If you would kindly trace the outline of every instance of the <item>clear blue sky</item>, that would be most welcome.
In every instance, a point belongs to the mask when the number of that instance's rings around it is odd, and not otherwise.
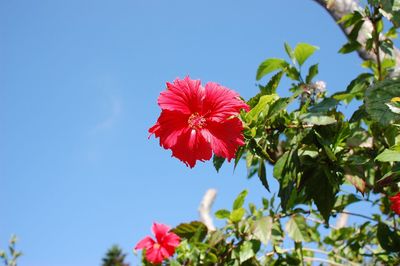
[[[160,148],[156,139],[148,139],[148,129],[157,119],[159,111],[156,101],[166,82],[187,75],[205,82],[214,81],[234,89],[247,99],[257,92],[255,73],[260,62],[269,57],[284,57],[283,43],[307,42],[319,46],[320,50],[311,59],[312,63],[320,62],[320,74],[318,78],[326,81],[330,92],[341,90],[361,71],[360,62],[356,55],[337,56],[337,51],[345,41],[345,37],[326,12],[311,0],[259,1],[230,1],[226,0],[184,1],[143,0],[117,1],[94,0],[46,1],[2,0],[0,7],[0,248],[5,248],[9,237],[13,232],[19,236],[18,248],[24,253],[20,260],[21,266],[76,266],[99,265],[103,255],[112,244],[117,243],[128,253],[131,265],[138,265],[138,259],[130,252],[136,242],[149,233],[152,222],[157,221],[173,226],[181,222],[197,219],[197,208],[205,191],[212,187],[219,191],[214,209],[229,208],[235,196],[246,187],[250,191],[249,200],[259,203],[262,196],[271,196],[262,187],[257,179],[246,180],[244,162],[240,164],[234,174],[232,165],[225,165],[218,175],[210,163],[199,163],[192,171],[176,159],[170,157],[171,152]],[[287,87],[281,87],[280,92],[285,93]],[[269,167],[268,176],[273,176]]]

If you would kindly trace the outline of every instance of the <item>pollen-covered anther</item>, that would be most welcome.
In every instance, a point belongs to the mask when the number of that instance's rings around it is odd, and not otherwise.
[[[188,124],[191,128],[195,129],[199,129],[203,128],[206,124],[206,119],[201,115],[200,115],[196,112],[197,113],[193,113],[188,119]]]

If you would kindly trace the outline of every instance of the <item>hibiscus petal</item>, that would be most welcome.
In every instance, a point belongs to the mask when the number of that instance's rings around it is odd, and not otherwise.
[[[219,123],[221,122],[207,121],[207,128],[202,130],[202,134],[211,144],[212,149],[214,153],[218,156],[228,159],[228,161],[235,157],[235,154],[239,146],[244,145],[244,138],[242,134],[243,126],[242,122],[237,118],[235,117],[224,121],[225,122]]]
[[[137,244],[134,249],[136,250],[143,249],[143,248],[148,249],[153,246],[155,242],[151,237],[148,236],[146,237],[137,243]]]
[[[175,252],[176,247],[180,244],[180,237],[174,233],[170,232],[164,237],[162,245],[166,250],[168,252],[169,256],[172,256]]]
[[[154,222],[152,227],[152,231],[156,238],[158,243],[161,244],[163,241],[163,239],[166,235],[170,229],[167,225]]]
[[[178,112],[163,110],[159,118],[154,126],[149,129],[149,134],[155,134],[155,136],[160,138],[160,145],[167,149],[168,149],[175,145],[178,138],[182,133],[188,126],[188,120],[189,116],[185,114]]]
[[[397,193],[395,196],[389,197],[389,199],[391,202],[391,209],[396,213],[400,215],[400,193]]]
[[[167,245],[172,247],[176,247],[180,244],[180,240],[181,240],[179,236],[174,233],[170,232],[164,237],[163,241],[163,245]]]
[[[177,158],[192,168],[195,166],[197,160],[202,161],[211,159],[212,154],[212,150],[210,145],[199,131],[204,129],[198,130],[189,128],[181,134],[173,147],[171,147],[172,152],[172,156]]]
[[[248,111],[250,108],[244,101],[240,99],[239,95],[234,91],[213,82],[210,82],[205,85],[205,97],[203,101],[203,108],[202,113],[207,114],[210,119],[219,122],[231,116],[236,115],[243,109]]]
[[[154,264],[158,264],[162,262],[164,259],[164,257],[161,251],[160,247],[156,248],[150,247],[152,248],[146,249],[146,253],[145,255],[147,260],[152,263]]]
[[[200,80],[191,80],[188,76],[184,79],[177,79],[172,83],[167,83],[167,90],[163,91],[160,95],[158,99],[158,103],[160,107],[164,110],[177,111],[181,112],[185,114],[189,114],[201,111],[202,101],[204,97],[204,89],[201,85]]]
[[[170,253],[166,248],[162,247],[160,248],[160,252],[163,258],[166,259],[170,257],[174,254],[174,252]]]

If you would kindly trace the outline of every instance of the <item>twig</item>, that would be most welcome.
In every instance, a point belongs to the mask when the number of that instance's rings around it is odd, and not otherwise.
[[[351,212],[345,211],[337,211],[337,213],[341,213],[349,215],[356,216],[372,221],[376,222],[380,222],[368,216],[361,214]]]
[[[305,256],[303,259],[306,261],[314,262],[312,261],[327,263],[329,265],[344,266],[345,264],[338,263],[334,261],[320,258],[316,257],[309,257]],[[361,264],[356,264],[359,265]]]
[[[315,218],[304,216],[305,219],[316,223],[325,225],[327,224],[323,221]],[[339,229],[338,228],[330,224],[328,224],[329,227],[335,230]]]
[[[312,252],[331,256],[344,261],[349,264],[346,265],[360,266],[361,264],[351,261],[341,256],[335,254],[331,254],[330,252],[324,250],[316,249],[311,248],[303,247],[303,251],[308,251]],[[311,257],[303,256],[304,260],[314,261],[318,261],[330,263],[333,265],[344,265],[339,263],[333,261],[327,260],[321,261],[324,260],[316,257]],[[282,253],[286,253],[291,252],[295,250],[295,248],[288,248],[290,249],[285,249],[281,250]],[[276,253],[274,252],[269,252],[264,255],[267,257],[273,256]]]

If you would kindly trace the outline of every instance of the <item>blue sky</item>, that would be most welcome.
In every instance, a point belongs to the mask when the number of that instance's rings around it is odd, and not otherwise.
[[[218,194],[214,209],[229,208],[235,196],[243,189],[249,189],[249,200],[258,203],[262,196],[270,197],[257,179],[246,180],[244,162],[233,172],[233,165],[227,165],[217,174],[210,163],[200,163],[192,170],[158,146],[158,140],[148,138],[148,129],[156,120],[160,111],[156,103],[158,95],[165,87],[165,82],[188,75],[204,82],[214,81],[234,89],[247,99],[257,92],[255,73],[260,62],[269,57],[285,57],[283,43],[307,42],[321,47],[309,61],[320,64],[320,74],[318,78],[327,82],[329,92],[341,90],[361,71],[360,61],[356,55],[337,56],[337,52],[346,39],[325,11],[311,0],[257,1],[160,1],[107,1],[103,0],[39,1],[0,1],[0,211],[0,248],[5,248],[10,235],[16,233],[20,239],[18,246],[24,253],[19,264],[34,266],[99,265],[103,255],[112,244],[117,243],[129,254],[128,258],[132,265],[138,265],[138,259],[130,252],[136,242],[149,233],[152,222],[157,221],[174,226],[181,222],[197,219],[197,208],[204,193],[208,188],[217,188]],[[285,94],[288,88],[282,86],[279,91]],[[273,175],[268,169],[269,179]]]

